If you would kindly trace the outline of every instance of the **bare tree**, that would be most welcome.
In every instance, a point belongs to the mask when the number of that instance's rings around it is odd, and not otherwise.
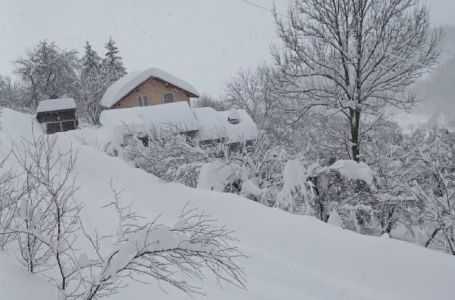
[[[291,109],[301,114],[313,110],[327,114],[341,114],[346,121],[349,153],[351,159],[359,161],[362,121],[370,116],[380,116],[388,105],[406,110],[415,103],[416,97],[406,89],[429,68],[435,63],[439,55],[436,48],[440,40],[440,32],[431,30],[428,9],[420,5],[418,0],[293,0],[285,20],[275,11],[275,17],[279,36],[283,45],[282,50],[275,46],[273,53],[276,63],[282,74],[282,89],[292,101]]]
[[[16,174],[14,174],[12,170],[6,168],[5,163],[9,158],[10,154],[8,154],[0,163],[0,232],[7,231],[13,226],[17,212],[18,208],[17,203],[17,199],[23,195],[20,190],[15,188],[13,183],[16,178]],[[6,245],[14,239],[14,233],[8,234],[0,234],[0,250],[4,250]]]
[[[429,134],[428,141],[413,151],[408,159],[413,167],[409,172],[408,178],[413,192],[423,210],[421,214],[421,218],[430,232],[429,237],[425,244],[426,247],[436,248],[455,255],[455,135],[445,130],[440,129]],[[418,143],[422,143],[421,139]]]
[[[226,110],[226,102],[209,95],[204,95],[204,94],[200,96],[200,98],[194,101],[191,106],[194,107],[198,108],[205,107],[210,107],[218,111],[221,111]]]
[[[132,210],[130,205],[122,205],[119,198],[120,194],[114,191],[115,195],[114,200],[109,206],[117,211],[119,219],[119,228],[116,245],[104,256],[101,242],[107,237],[92,236],[84,229],[85,235],[91,243],[97,254],[96,258],[89,260],[85,267],[84,294],[80,299],[90,300],[108,296],[118,292],[123,286],[123,281],[128,278],[139,282],[146,282],[153,280],[166,283],[188,294],[201,293],[200,289],[184,279],[186,276],[204,279],[203,271],[204,267],[214,274],[219,283],[225,282],[241,288],[245,288],[245,278],[242,269],[237,265],[236,260],[245,256],[237,248],[230,245],[234,240],[231,232],[223,227],[219,227],[204,213],[194,209],[184,209],[177,223],[172,227],[160,224],[157,219],[140,225],[141,218]]]
[[[72,94],[76,77],[75,70],[77,66],[77,57],[75,51],[67,51],[61,50],[52,42],[40,41],[36,47],[27,52],[26,56],[20,58],[15,62],[16,66],[15,72],[22,80],[27,89],[29,104],[32,108],[36,108],[40,100],[53,99]]]
[[[279,95],[276,92],[274,81],[275,75],[272,68],[264,64],[253,69],[240,70],[237,75],[230,80],[226,85],[226,102],[231,107],[245,109],[260,128],[264,128],[266,123],[271,123],[268,118],[271,117],[272,110],[277,108]]]
[[[24,140],[15,148],[14,155],[24,174],[24,195],[19,201],[19,214],[14,228],[9,229],[17,234],[19,247],[22,259],[28,270],[33,273],[50,269],[56,266],[60,275],[58,280],[54,280],[60,290],[65,290],[67,285],[66,265],[70,257],[78,228],[78,217],[79,208],[72,199],[77,188],[72,175],[76,161],[76,155],[71,149],[63,153],[57,149],[57,136],[37,135],[33,134],[33,140]]]

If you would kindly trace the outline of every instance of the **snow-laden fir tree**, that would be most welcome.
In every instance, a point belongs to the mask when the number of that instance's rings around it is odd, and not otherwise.
[[[106,53],[104,58],[102,61],[102,66],[107,82],[111,83],[119,79],[126,74],[126,70],[123,64],[122,58],[119,54],[119,50],[117,46],[115,41],[110,36],[109,42],[105,45]]]
[[[81,59],[78,77],[78,87],[75,98],[78,99],[79,104],[79,111],[82,117],[87,121],[93,124],[99,124],[99,116],[101,112],[100,101],[110,82],[103,71],[102,66],[102,62],[96,51],[92,47],[88,41],[84,48],[84,55]]]
[[[81,63],[82,75],[85,76],[89,76],[93,73],[97,73],[100,72],[101,68],[101,59],[95,50],[93,49],[91,44],[87,41],[84,47],[84,55],[81,59]]]

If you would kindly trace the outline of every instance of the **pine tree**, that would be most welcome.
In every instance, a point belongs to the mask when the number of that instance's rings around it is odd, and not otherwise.
[[[85,49],[84,55],[81,60],[82,75],[85,76],[90,76],[95,73],[99,73],[101,69],[101,59],[98,55],[96,51],[92,48],[91,44],[87,41],[85,46],[84,47],[84,51]]]
[[[113,40],[111,36],[108,42],[105,46],[107,51],[104,58],[102,63],[103,65],[103,71],[105,75],[108,82],[111,83],[119,79],[126,74],[125,66],[124,68],[123,64],[122,59],[119,55],[119,51],[114,40]]]
[[[89,42],[86,42],[84,54],[80,61],[80,69],[78,79],[78,89],[76,97],[79,103],[79,110],[82,118],[93,124],[99,124],[99,117],[101,112],[100,101],[106,89],[111,81],[106,76],[103,70],[102,62],[96,51],[92,47]]]

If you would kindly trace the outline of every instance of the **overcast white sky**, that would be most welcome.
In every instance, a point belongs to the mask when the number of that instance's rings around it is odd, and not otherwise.
[[[10,74],[13,68],[12,61],[38,42],[43,39],[53,40],[62,48],[81,50],[85,41],[89,40],[102,55],[103,45],[111,35],[117,41],[126,66],[130,70],[142,69],[153,66],[161,68],[187,80],[204,93],[218,94],[223,92],[225,81],[241,67],[253,66],[269,58],[269,43],[275,39],[273,19],[270,13],[247,4],[239,0],[0,0],[0,74]],[[426,0],[432,8],[433,22],[438,25],[447,24],[455,25],[455,0]],[[273,0],[249,0],[264,6],[271,7]],[[275,0],[279,9],[286,8],[287,0]]]

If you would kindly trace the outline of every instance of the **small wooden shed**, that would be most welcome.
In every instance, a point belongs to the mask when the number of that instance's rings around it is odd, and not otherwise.
[[[70,98],[62,98],[58,99],[43,100],[39,104],[36,113],[36,117],[38,121],[42,124],[44,131],[49,134],[71,130],[75,130],[78,126],[78,121],[76,115],[76,104],[74,99]]]

